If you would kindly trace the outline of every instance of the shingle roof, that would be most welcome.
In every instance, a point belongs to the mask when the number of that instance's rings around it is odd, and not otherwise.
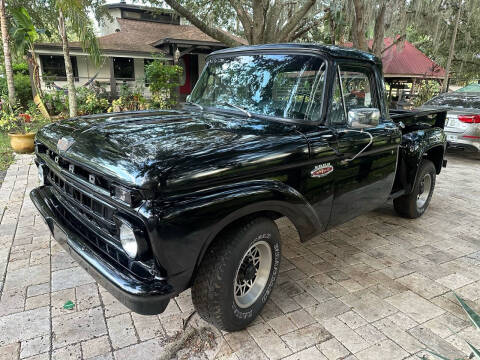
[[[191,25],[183,25],[167,24],[149,21],[127,19],[117,18],[121,31],[106,35],[98,38],[100,47],[103,50],[150,53],[161,53],[163,52],[152,45],[164,39],[171,39],[189,41],[201,41],[222,44],[204,33],[196,27]],[[44,43],[37,45],[42,46],[61,46],[61,44],[50,44]],[[71,42],[70,47],[80,47],[80,42]],[[228,34],[237,40],[246,41],[230,34]]]
[[[393,39],[388,37],[384,39],[384,45],[386,49],[382,55],[383,71],[386,77],[396,77],[394,76],[408,77],[445,78],[445,69],[426,56],[424,53],[417,49],[414,45],[407,41],[403,41],[395,44]],[[374,40],[369,40],[369,47],[371,48]],[[353,43],[346,43],[344,46],[351,47]]]

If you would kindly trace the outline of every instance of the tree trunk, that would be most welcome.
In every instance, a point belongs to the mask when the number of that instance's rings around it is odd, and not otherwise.
[[[445,78],[443,83],[442,92],[446,92],[448,88],[448,82],[451,64],[453,58],[456,39],[459,24],[461,15],[461,8],[462,4],[460,2],[460,4],[457,11],[454,29],[450,45],[449,54],[445,71],[446,71]]]
[[[38,94],[39,97],[42,97],[42,92],[40,80],[40,73],[33,42],[30,47],[30,54],[27,54],[27,60],[30,64],[32,68],[32,76],[33,80],[32,82],[35,94]]]
[[[3,47],[4,61],[6,76],[9,102],[12,107],[15,105],[16,99],[14,84],[13,72],[11,56],[9,38],[5,5],[5,0],[0,0],[0,24],[2,37]]]
[[[353,0],[354,7],[355,11],[355,17],[353,21],[352,32],[353,43],[354,47],[364,51],[368,51],[368,44],[365,35],[364,5],[363,0]]]
[[[69,50],[68,40],[63,12],[60,8],[59,11],[59,30],[62,41],[63,53],[66,73],[68,94],[69,110],[70,117],[76,117],[77,115],[76,92],[75,88],[73,72],[71,60]]]
[[[334,16],[334,14],[331,7],[330,6],[329,13],[329,18],[330,36],[330,41],[332,45],[335,45],[336,43],[336,24]]]
[[[377,57],[381,58],[382,50],[384,46],[385,26],[385,22],[386,2],[382,3],[378,14],[375,20],[374,37],[372,47],[372,51]]]
[[[253,42],[250,44],[259,44],[264,43],[265,18],[265,17],[263,0],[252,0],[253,20],[252,38]]]

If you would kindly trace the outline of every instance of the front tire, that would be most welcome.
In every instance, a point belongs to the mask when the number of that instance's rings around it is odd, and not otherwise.
[[[202,318],[222,330],[233,331],[244,329],[257,317],[268,299],[278,274],[280,262],[280,236],[277,227],[273,221],[267,218],[259,217],[242,223],[219,236],[207,251],[199,268],[192,290],[192,299],[197,311]]]
[[[414,219],[420,217],[425,212],[429,205],[434,190],[436,178],[436,170],[434,165],[430,160],[424,159],[419,168],[417,177],[412,192],[409,194],[404,195],[398,198],[393,201],[396,212],[403,217]]]

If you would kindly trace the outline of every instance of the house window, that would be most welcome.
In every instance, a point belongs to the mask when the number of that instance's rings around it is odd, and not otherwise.
[[[66,74],[64,58],[63,56],[53,55],[40,55],[40,60],[42,68],[43,77],[47,77],[57,81],[66,81]],[[75,81],[78,81],[78,72],[77,61],[76,57],[72,56],[69,58],[71,59],[73,74],[75,78]]]
[[[134,62],[134,58],[129,58],[113,57],[114,67],[114,76],[116,80],[130,81],[135,79]]]

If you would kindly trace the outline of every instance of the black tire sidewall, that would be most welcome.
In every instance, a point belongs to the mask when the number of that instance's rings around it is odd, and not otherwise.
[[[431,161],[424,161],[419,172],[415,185],[415,190],[413,196],[414,205],[417,216],[421,216],[427,209],[430,203],[434,190],[436,178],[436,171],[435,167]],[[431,178],[431,186],[428,197],[426,201],[423,206],[419,208],[416,202],[417,196],[420,191],[420,184],[422,180],[426,174],[430,174]]]
[[[276,225],[270,220],[265,220],[254,225],[241,235],[241,239],[237,239],[234,249],[232,249],[232,258],[226,269],[224,279],[225,293],[225,298],[222,303],[225,324],[228,324],[230,329],[241,329],[245,327],[256,318],[261,311],[267,301],[275,283],[279,271],[281,255],[280,238]],[[263,291],[254,304],[247,308],[242,308],[237,305],[234,298],[234,281],[238,267],[244,255],[251,246],[258,241],[266,241],[270,246],[272,257],[272,264],[269,277],[266,285]]]

